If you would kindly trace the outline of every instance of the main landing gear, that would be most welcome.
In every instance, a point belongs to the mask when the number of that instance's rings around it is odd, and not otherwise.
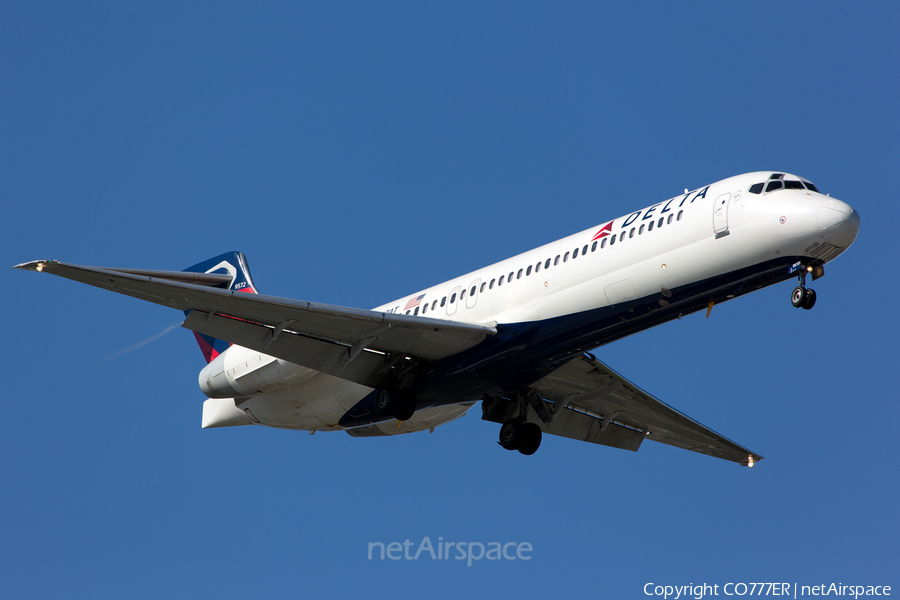
[[[505,421],[501,427],[499,435],[499,444],[504,448],[508,450],[517,450],[524,455],[530,455],[535,453],[540,445],[542,437],[542,431],[538,425],[534,423],[526,422],[520,418],[512,418]]]
[[[408,389],[398,389],[395,387],[387,387],[379,390],[375,400],[375,408],[378,413],[389,415],[399,421],[406,421],[413,417],[416,410],[416,397],[413,391]]]
[[[499,434],[499,445],[510,451],[517,450],[524,455],[533,455],[541,444],[543,427],[548,426],[562,405],[558,401],[551,406],[538,391],[531,388],[523,388],[517,392],[501,397],[485,397],[482,402],[482,419],[488,421],[502,424]],[[538,418],[529,422],[530,413]]]
[[[799,285],[792,291],[791,298],[792,305],[796,308],[802,308],[806,310],[812,309],[816,302],[816,291],[805,288],[805,281],[808,270],[806,267],[800,269],[799,280]],[[814,279],[816,278],[814,274]]]

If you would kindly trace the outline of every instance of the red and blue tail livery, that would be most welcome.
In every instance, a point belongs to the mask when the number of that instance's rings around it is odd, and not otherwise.
[[[231,277],[231,283],[223,283],[214,287],[256,294],[258,293],[252,281],[246,257],[241,252],[231,251],[220,255],[187,268],[183,272],[227,275]],[[229,347],[231,343],[197,332],[193,332],[207,363],[211,362]],[[191,311],[185,311],[186,315]]]

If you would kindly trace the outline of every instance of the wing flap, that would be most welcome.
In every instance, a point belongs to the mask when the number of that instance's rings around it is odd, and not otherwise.
[[[560,412],[551,422],[545,425],[539,422],[544,432],[549,434],[632,451],[638,450],[644,438],[643,434],[632,429],[616,426],[604,428],[602,421],[588,414],[572,410],[566,410]]]
[[[345,343],[314,338],[286,329],[275,336],[275,328],[261,324],[218,315],[195,309],[188,316],[182,324],[184,328],[232,343],[324,373],[363,385],[371,385],[375,380],[386,360],[382,353],[361,352],[351,361],[351,346]]]
[[[567,410],[557,410],[557,416],[544,428],[547,433],[608,445],[617,445],[603,441],[604,431],[614,436],[609,440],[634,446],[638,437],[747,465],[749,459],[756,463],[763,458],[708,428],[645,392],[593,357],[579,356],[543,378],[533,385],[544,397],[562,405]],[[563,426],[554,426],[557,420],[572,412],[580,415],[577,419],[581,427],[571,433]],[[589,433],[584,434],[583,430],[587,425],[586,418],[591,422]]]

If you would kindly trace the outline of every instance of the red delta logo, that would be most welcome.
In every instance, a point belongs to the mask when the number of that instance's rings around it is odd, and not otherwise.
[[[607,236],[611,235],[611,231],[613,222],[611,221],[600,229],[590,241],[594,241]]]

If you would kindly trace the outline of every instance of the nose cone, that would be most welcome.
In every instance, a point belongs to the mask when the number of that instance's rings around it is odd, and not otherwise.
[[[828,243],[841,248],[849,247],[857,237],[860,225],[859,214],[851,207],[842,201],[834,199],[827,199],[817,210],[817,224],[820,230],[826,237]]]

